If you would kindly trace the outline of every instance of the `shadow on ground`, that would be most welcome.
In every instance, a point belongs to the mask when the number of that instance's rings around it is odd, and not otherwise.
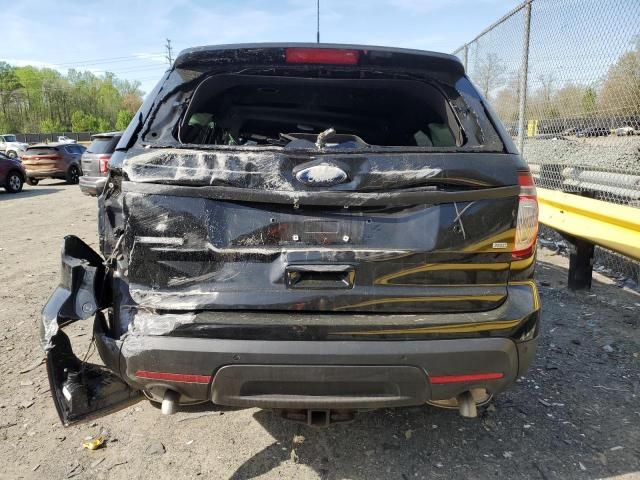
[[[640,298],[615,286],[595,281],[591,292],[573,293],[566,290],[566,269],[539,260],[538,275],[543,305],[542,335],[537,357],[530,371],[512,389],[497,396],[490,407],[483,409],[478,419],[464,419],[456,413],[427,406],[361,413],[353,423],[316,429],[284,420],[272,412],[260,410],[253,417],[276,439],[273,443],[244,462],[233,474],[232,479],[248,479],[276,470],[284,462],[293,461],[311,467],[322,478],[466,478],[600,478],[640,471],[640,380],[637,355],[640,349],[637,327]]]
[[[54,193],[60,190],[55,188],[39,187],[33,187],[28,189],[24,189],[18,193],[10,193],[0,189],[0,201],[4,200],[17,199],[24,199],[31,198],[37,196],[49,194]]]

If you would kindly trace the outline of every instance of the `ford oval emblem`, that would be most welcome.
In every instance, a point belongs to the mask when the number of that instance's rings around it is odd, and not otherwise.
[[[327,186],[336,185],[344,182],[348,177],[347,173],[339,167],[332,165],[325,165],[321,164],[308,167],[301,170],[296,173],[296,179],[300,182],[310,186]]]

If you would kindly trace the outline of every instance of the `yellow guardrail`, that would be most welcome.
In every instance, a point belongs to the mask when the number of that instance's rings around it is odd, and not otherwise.
[[[640,208],[636,208],[607,202],[577,195],[541,188],[537,188],[539,207],[539,221],[552,228],[617,252],[640,261]]]

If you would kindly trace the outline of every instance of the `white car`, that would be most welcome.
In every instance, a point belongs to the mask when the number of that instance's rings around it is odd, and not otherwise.
[[[627,136],[634,135],[634,131],[633,127],[629,126],[625,126],[616,129],[615,132],[617,136]]]
[[[19,158],[26,150],[28,146],[28,143],[18,142],[15,134],[4,134],[0,136],[0,152],[4,153],[11,158]]]
[[[76,143],[76,140],[74,140],[66,136],[58,136],[57,138],[57,142],[67,144]]]

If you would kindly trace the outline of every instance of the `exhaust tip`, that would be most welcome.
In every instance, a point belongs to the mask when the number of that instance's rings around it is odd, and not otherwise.
[[[163,415],[170,415],[174,414],[178,411],[179,407],[179,402],[180,394],[173,390],[167,389],[162,400],[161,411]]]
[[[477,418],[477,410],[476,403],[472,394],[470,391],[467,391],[457,396],[457,400],[459,409],[459,412],[462,417],[469,418]]]

